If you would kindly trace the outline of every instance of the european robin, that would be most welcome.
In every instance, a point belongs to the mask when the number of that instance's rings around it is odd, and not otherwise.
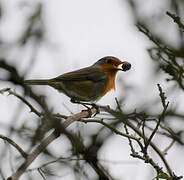
[[[115,78],[118,71],[126,71],[130,69],[131,68],[131,64],[125,61],[121,61],[117,58],[112,56],[107,56],[102,58],[89,67],[84,68],[74,71],[66,73],[51,79],[45,79],[25,80],[25,84],[32,85],[48,85],[56,89],[71,98],[71,101],[73,101],[94,102],[98,100],[103,96],[109,91],[112,89],[115,89]]]

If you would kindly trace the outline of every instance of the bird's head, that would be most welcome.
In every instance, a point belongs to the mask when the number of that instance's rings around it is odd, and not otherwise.
[[[122,71],[126,71],[130,69],[131,68],[131,64],[125,61],[122,61],[115,57],[111,56],[108,56],[104,57],[100,59],[94,64],[92,65],[99,66],[105,70],[108,71],[114,71],[116,72],[120,70]]]

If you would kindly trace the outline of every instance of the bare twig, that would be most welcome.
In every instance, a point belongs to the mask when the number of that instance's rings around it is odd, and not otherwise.
[[[38,171],[41,176],[43,179],[43,180],[47,180],[46,179],[44,175],[44,173],[41,168],[38,168]]]
[[[111,114],[118,119],[119,119],[123,122],[127,124],[128,128],[129,127],[137,133],[137,135],[138,135],[143,138],[147,138],[146,139],[147,142],[148,138],[143,136],[142,132],[133,124],[125,118],[122,118],[120,113],[116,111],[115,111],[108,106],[100,106],[101,110],[103,110],[110,113]],[[170,176],[173,177],[173,173],[170,166],[169,165],[163,154],[157,146],[152,142],[150,142],[150,145],[161,159],[163,162]]]
[[[141,155],[137,152],[135,150],[133,146],[132,140],[129,138],[128,139],[131,150],[132,153],[130,154],[132,157],[137,158],[142,160],[146,163],[148,163],[152,165],[155,170],[156,168],[157,173],[158,173],[162,172],[162,168],[160,168],[156,162],[154,162],[152,158],[151,158],[146,154],[145,153],[143,148],[144,148],[142,144],[141,143],[140,149],[141,147],[141,153],[142,151],[143,155]],[[126,124],[124,125],[126,133],[129,134],[128,128],[127,128]],[[145,139],[144,137],[143,139]],[[144,130],[143,131],[144,133]]]
[[[142,132],[143,136],[144,144],[145,146],[146,144],[146,138],[145,139],[144,137],[146,137],[145,133],[145,124],[146,126],[145,122],[146,120],[144,118],[142,125]]]
[[[11,139],[3,135],[0,135],[0,138],[6,141],[10,144],[16,149],[18,150],[21,155],[25,158],[27,157],[27,153],[16,143]]]
[[[181,21],[180,17],[167,11],[166,14],[173,19],[173,21],[177,24],[179,28],[181,28],[184,33],[184,25]]]
[[[131,138],[128,137],[129,144],[132,154],[137,154],[137,153],[134,148],[133,145]],[[124,127],[127,135],[129,135],[129,132],[126,124],[124,124]],[[142,150],[143,146],[140,146],[142,152]],[[140,144],[142,145],[141,142]],[[140,141],[140,140],[139,139],[139,141]]]
[[[174,145],[175,141],[176,140],[172,140],[170,144],[163,150],[163,154],[166,155],[167,155],[167,153],[172,146]]]
[[[152,164],[151,165],[156,169],[157,173],[158,173],[162,172],[162,168],[158,166],[159,165],[155,162],[154,162],[152,158],[151,158],[147,155],[145,155],[143,151],[144,147],[141,142],[140,139],[141,138],[137,138],[133,136],[128,133],[127,133],[127,129],[125,134],[119,131],[110,125],[104,122],[105,121],[91,120],[87,120],[89,119],[81,121],[86,123],[91,122],[99,123],[103,125],[108,128],[113,132],[124,137],[128,138],[130,147],[131,147],[131,153],[132,151],[131,155],[132,157],[137,158],[142,160],[146,163]],[[138,154],[134,149],[133,147],[132,140],[136,141],[140,147],[141,151],[143,154],[143,156]],[[156,147],[152,142],[151,145],[152,146],[154,150]],[[158,150],[157,149],[157,153],[159,152],[161,156],[161,152]],[[143,139],[143,136],[142,137]]]
[[[164,119],[167,108],[168,108],[169,102],[166,103],[166,99],[165,94],[162,90],[161,86],[159,84],[157,85],[159,90],[160,94],[159,93],[162,102],[163,108],[162,114],[160,115],[157,123],[156,126],[150,136],[146,142],[146,144],[144,148],[144,151],[147,152],[147,149],[152,139],[156,133],[160,124],[163,119]]]
[[[35,113],[36,115],[40,117],[42,114],[31,105],[25,98],[18,94],[14,91],[13,91],[9,88],[3,88],[5,89],[1,89],[0,92],[2,94],[6,92],[10,93],[9,94],[9,95],[13,95],[19,99],[30,108],[30,111]]]
[[[143,147],[141,143],[140,144],[140,139],[128,134],[118,131],[117,129],[106,123],[102,120],[103,121],[95,120],[91,120],[85,119],[87,120],[82,120],[82,122],[87,123],[91,122],[94,123],[98,123],[103,125],[109,129],[114,133],[124,137],[129,138],[137,142],[142,149]]]
[[[86,159],[84,158],[76,157],[78,158],[66,157],[59,157],[55,159],[47,162],[37,167],[25,170],[27,171],[25,172],[31,172],[39,169],[40,168],[44,168],[48,166],[57,162],[64,162],[62,163],[73,161],[86,161]],[[111,164],[134,164],[139,162],[134,161],[133,163],[132,161],[118,160],[117,161],[115,160],[99,159],[98,160],[98,161]]]

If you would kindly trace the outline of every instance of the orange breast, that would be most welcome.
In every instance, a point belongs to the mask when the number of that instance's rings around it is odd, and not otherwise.
[[[113,89],[115,89],[115,82],[116,72],[112,71],[107,71],[109,72],[105,72],[107,73],[107,78],[108,76],[106,83],[104,91],[104,95],[108,92]]]
[[[104,64],[100,65],[100,66],[103,72],[104,71],[106,73],[107,77],[107,79],[104,87],[103,94],[104,95],[108,92],[113,89],[115,89],[115,79],[117,71],[112,64]]]

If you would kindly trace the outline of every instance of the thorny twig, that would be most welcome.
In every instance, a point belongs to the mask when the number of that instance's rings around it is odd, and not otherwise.
[[[163,119],[164,119],[167,108],[168,108],[169,102],[166,102],[166,99],[165,94],[162,90],[161,86],[158,84],[158,86],[157,84],[160,94],[159,93],[161,100],[163,106],[163,110],[161,115],[160,115],[157,123],[156,126],[150,136],[146,142],[144,149],[145,153],[147,153],[147,149],[152,139],[156,133],[160,124]]]
[[[141,159],[142,160],[146,163],[148,163],[152,165],[153,167],[157,172],[158,175],[161,172],[163,172],[161,167],[159,167],[157,163],[156,162],[155,163],[153,159],[149,157],[147,153],[145,153],[145,148],[141,143],[140,149],[141,147],[141,153],[144,155],[141,155],[137,152],[135,150],[133,146],[132,141],[129,137],[128,139],[131,150],[132,153],[130,155],[135,158]],[[128,128],[127,128],[126,124],[124,125],[126,133],[129,134]],[[143,126],[143,137],[145,137],[144,128],[144,123]],[[143,138],[144,142],[145,145],[146,139],[147,138]]]
[[[125,119],[121,118],[121,114],[120,114],[116,111],[115,111],[112,109],[108,107],[104,106],[99,106],[102,108],[100,109],[104,109],[107,113],[108,112],[112,115],[118,119],[122,120],[122,122],[126,123],[129,128],[130,128],[138,135],[142,138],[146,138],[146,142],[148,139],[148,138],[143,136],[142,132],[133,124],[129,121],[126,120],[128,119]],[[149,144],[154,150],[161,159],[163,162],[170,176],[172,177],[173,175],[171,168],[168,163],[164,156],[158,147],[152,142],[149,143]],[[158,167],[156,170],[160,170],[161,168]],[[151,163],[151,160],[150,161]]]

